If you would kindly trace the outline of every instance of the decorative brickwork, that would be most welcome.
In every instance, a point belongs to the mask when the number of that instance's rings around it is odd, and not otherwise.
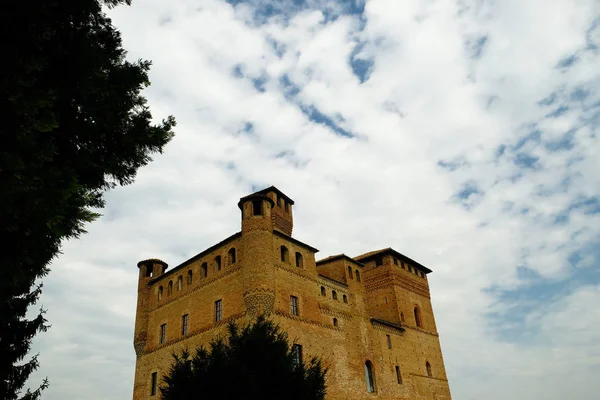
[[[268,315],[287,332],[291,342],[301,344],[306,358],[319,355],[327,368],[327,400],[399,399],[410,400],[451,400],[450,393],[431,304],[427,275],[432,270],[390,248],[375,251],[353,258],[341,254],[316,261],[317,249],[292,237],[292,200],[276,188],[271,187],[242,198],[238,204],[242,212],[241,230],[170,270],[163,260],[149,259],[139,262],[138,296],[133,347],[137,355],[133,400],[158,400],[158,395],[152,396],[150,391],[151,375],[156,372],[161,378],[170,368],[173,353],[187,348],[191,350],[226,334],[226,325],[230,320],[245,324],[260,314]],[[368,392],[364,369],[368,363],[373,379],[373,393]],[[160,340],[160,326],[165,326],[164,342]],[[181,327],[183,315],[187,315],[185,331]]]

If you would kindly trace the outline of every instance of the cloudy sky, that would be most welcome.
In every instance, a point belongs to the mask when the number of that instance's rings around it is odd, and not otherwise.
[[[296,201],[294,236],[320,249],[320,257],[343,252],[352,256],[388,245],[430,267],[432,298],[453,399],[596,399],[600,390],[600,4],[595,0],[429,0],[311,1],[135,0],[131,7],[119,7],[109,12],[132,59],[153,59],[148,101],[157,120],[172,113],[177,119],[176,137],[151,165],[141,170],[134,185],[109,192],[103,215],[80,240],[66,243],[46,282],[41,302],[53,327],[34,342],[42,365],[34,379],[48,376],[51,384],[43,399],[131,399],[135,360],[132,342],[137,284],[137,260],[156,256],[174,266],[240,229],[237,199],[255,190],[274,184]]]

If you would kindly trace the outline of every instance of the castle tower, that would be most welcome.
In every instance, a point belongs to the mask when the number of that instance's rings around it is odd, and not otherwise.
[[[138,287],[137,306],[134,333],[134,348],[138,357],[141,355],[146,346],[148,338],[148,320],[150,304],[149,305],[151,287],[150,282],[162,275],[169,265],[158,259],[148,259],[139,262],[137,265],[139,269]]]
[[[263,195],[269,198],[273,203],[271,210],[271,218],[274,230],[280,231],[288,236],[292,236],[293,224],[292,206],[294,205],[294,201],[278,189],[272,186],[245,197]]]
[[[271,197],[261,192],[257,192],[248,196],[241,198],[238,204],[242,215],[242,246],[241,250],[244,258],[244,265],[242,271],[244,286],[244,301],[248,314],[254,316],[260,314],[269,315],[273,310],[275,295],[273,286],[274,278],[273,251],[273,209],[276,203]]]

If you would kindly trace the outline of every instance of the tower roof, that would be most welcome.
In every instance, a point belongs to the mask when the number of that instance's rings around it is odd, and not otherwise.
[[[393,249],[389,247],[382,249],[373,251],[365,253],[361,255],[354,257],[354,260],[365,263],[364,262],[372,259],[378,256],[382,256],[384,255],[391,254],[401,260],[411,264],[417,267],[427,274],[431,273],[432,270],[417,262]]]
[[[275,186],[271,186],[266,188],[248,195],[241,198],[240,201],[242,201],[248,198],[253,197],[259,195],[265,195],[270,192],[274,192],[280,197],[284,198],[289,204],[293,205],[294,201],[289,197],[277,188]]]

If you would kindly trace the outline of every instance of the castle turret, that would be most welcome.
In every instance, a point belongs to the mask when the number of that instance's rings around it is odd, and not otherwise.
[[[243,271],[244,291],[243,295],[248,315],[270,314],[273,309],[275,294],[273,287],[274,277],[273,252],[273,230],[274,226],[272,218],[275,201],[269,196],[261,191],[241,198],[238,204],[242,212],[242,229],[244,262]]]
[[[138,357],[141,355],[146,345],[148,336],[148,321],[150,297],[150,281],[164,273],[168,266],[165,262],[157,259],[147,259],[139,262],[137,265],[139,269],[138,290],[137,308],[134,335],[134,348]]]

